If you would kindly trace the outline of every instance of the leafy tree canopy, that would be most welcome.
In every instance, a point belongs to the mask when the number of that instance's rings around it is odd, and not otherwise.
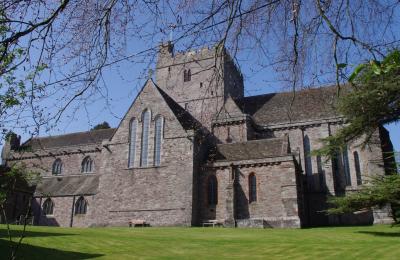
[[[103,123],[98,124],[91,129],[91,131],[96,130],[103,129],[107,129],[111,128],[108,122],[104,121]]]
[[[373,207],[381,207],[390,204],[392,207],[392,216],[395,222],[396,223],[400,223],[400,175],[394,173],[393,175],[372,177],[368,185],[366,185],[360,190],[342,197],[330,197],[329,202],[334,206],[326,211],[329,214],[335,214],[350,213],[362,210],[367,210]]]
[[[345,147],[346,144],[351,143],[358,139],[362,139],[362,145],[365,146],[380,126],[384,124],[398,121],[400,118],[400,50],[393,50],[386,58],[381,61],[374,60],[368,63],[359,65],[354,71],[349,78],[349,85],[344,89],[339,97],[338,106],[338,110],[346,119],[348,124],[342,128],[335,134],[327,138],[323,139],[324,147],[316,151],[316,153],[330,156],[334,156],[336,152]],[[352,212],[369,209],[372,207],[380,207],[390,204],[392,208],[392,216],[395,222],[399,224],[400,218],[400,176],[394,172],[392,174],[384,176],[373,176],[361,189],[356,192],[347,194],[342,197],[331,197],[329,200],[332,206],[327,212],[329,214],[339,214]]]
[[[354,71],[349,78],[349,83],[348,87],[344,88],[339,98],[337,111],[344,116],[349,124],[342,128],[334,135],[323,139],[324,147],[315,152],[324,155],[332,156],[339,150],[347,144],[351,143],[360,138],[364,141],[361,143],[365,146],[376,131],[378,127],[384,124],[398,121],[400,118],[400,50],[393,50],[386,58],[381,61],[374,60],[368,63],[359,65]]]

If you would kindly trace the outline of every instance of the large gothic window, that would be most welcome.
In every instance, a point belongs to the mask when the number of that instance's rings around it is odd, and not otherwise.
[[[80,214],[86,214],[87,210],[87,203],[86,198],[85,200],[83,196],[82,196],[76,201],[75,206],[75,215]]]
[[[52,174],[54,175],[58,175],[62,173],[62,163],[61,158],[60,160],[59,158],[55,160],[52,167]]]
[[[217,179],[215,175],[211,175],[208,179],[207,187],[208,201],[208,205],[214,205],[218,204],[218,184]]]
[[[151,117],[151,113],[149,110],[145,110],[142,115],[142,129],[141,148],[141,161],[140,166],[143,167],[147,167],[148,165],[148,156],[149,136],[149,129]]]
[[[46,215],[53,215],[54,204],[52,200],[49,198],[47,198],[43,204],[42,209],[43,214]]]
[[[130,124],[129,143],[129,149],[128,166],[129,168],[133,168],[135,163],[136,143],[136,137],[137,125],[137,121],[135,118],[131,120]]]
[[[154,153],[154,165],[156,166],[160,166],[161,162],[161,157],[163,133],[163,117],[161,116],[157,116],[155,122],[155,134]]]
[[[358,153],[356,150],[353,154],[354,158],[354,163],[356,174],[357,181],[357,185],[362,185],[361,170],[360,162]]]
[[[84,158],[82,162],[81,168],[81,172],[84,173],[92,173],[94,169],[93,161],[90,156],[88,156]]]
[[[257,201],[257,184],[256,177],[254,173],[251,173],[249,176],[249,203]]]

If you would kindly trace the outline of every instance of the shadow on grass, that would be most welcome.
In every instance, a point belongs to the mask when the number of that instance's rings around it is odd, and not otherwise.
[[[101,254],[84,253],[78,252],[66,251],[55,249],[31,245],[23,243],[17,253],[17,259],[42,260],[50,259],[65,260],[70,260],[89,259],[99,257],[104,255]],[[16,243],[12,243],[4,239],[0,239],[0,245],[1,259],[8,259],[11,253],[10,248],[11,245],[15,246]]]
[[[370,231],[358,231],[355,233],[367,234],[375,236],[390,237],[400,237],[400,232],[386,232]]]
[[[28,237],[37,237],[56,236],[67,236],[74,235],[76,234],[71,234],[47,232],[28,231],[25,231],[25,236]],[[22,236],[23,231],[21,230],[14,230],[12,228],[10,232],[13,238]],[[7,238],[8,240],[8,234],[6,229],[0,229],[0,239],[3,238]]]

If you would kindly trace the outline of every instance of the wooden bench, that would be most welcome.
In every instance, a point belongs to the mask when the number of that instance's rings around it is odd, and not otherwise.
[[[140,220],[132,219],[134,220],[130,220],[128,224],[129,224],[129,227],[134,227],[139,226],[143,227],[150,226],[149,223],[148,223],[144,220]]]
[[[216,220],[218,219],[213,219],[215,220],[205,220],[202,224],[203,227],[210,226],[214,227],[217,226],[223,226],[224,222],[224,220],[222,219]]]

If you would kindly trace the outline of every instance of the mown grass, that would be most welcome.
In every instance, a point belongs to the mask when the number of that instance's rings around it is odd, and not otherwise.
[[[75,228],[28,227],[27,235],[18,255],[20,259],[126,259],[222,259],[226,258],[235,259],[400,259],[400,228],[381,225],[376,226],[314,228],[310,229],[247,229],[209,228],[94,228],[81,229]],[[7,240],[5,226],[0,226],[0,259],[7,259],[10,244]],[[12,226],[14,235],[18,235],[19,226]]]

